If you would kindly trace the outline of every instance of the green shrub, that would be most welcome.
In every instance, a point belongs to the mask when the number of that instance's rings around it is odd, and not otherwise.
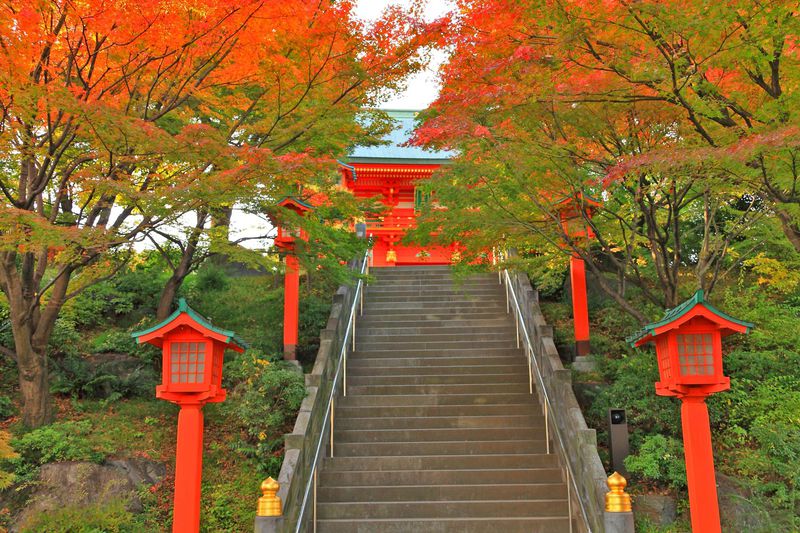
[[[113,362],[91,365],[84,357],[77,357],[68,357],[55,363],[52,373],[51,384],[51,392],[80,398],[101,399],[113,397],[120,398],[127,398],[151,395],[159,377],[153,364],[144,360],[133,369],[121,369]]]
[[[92,427],[90,421],[71,421],[55,423],[31,431],[11,440],[11,446],[19,454],[17,458],[8,459],[14,470],[16,475],[23,479],[32,479],[39,466],[52,462],[75,461],[89,461],[97,463],[102,462],[104,455],[93,448],[90,438]]]
[[[193,294],[200,295],[213,291],[223,291],[229,287],[231,280],[225,269],[220,266],[210,263],[206,263],[198,270],[194,281]]]
[[[246,435],[246,440],[237,444],[238,450],[258,460],[261,469],[271,475],[276,476],[280,465],[274,458],[279,456],[283,441],[283,434],[290,432],[300,406],[306,394],[304,376],[296,369],[285,363],[272,363],[258,351],[249,351],[242,355],[241,367],[249,377],[235,388],[231,398],[224,406],[230,416],[236,419]]]
[[[591,426],[597,428],[605,428],[608,408],[626,408],[629,426],[631,430],[631,442],[634,447],[640,444],[645,435],[656,434],[679,437],[681,428],[679,403],[673,399],[655,395],[654,385],[659,379],[656,359],[654,353],[647,351],[641,351],[619,359],[602,359],[599,365],[610,384],[600,391],[588,412]]]
[[[107,330],[102,333],[93,339],[92,344],[92,349],[93,353],[112,353],[137,354],[139,348],[135,339],[127,332],[116,330]]]
[[[24,533],[138,533],[142,531],[142,524],[133,514],[126,510],[124,502],[120,500],[106,505],[95,505],[83,507],[63,507],[53,511],[39,514],[26,524],[22,531]]]
[[[0,419],[4,420],[14,415],[16,411],[15,407],[12,401],[9,397],[5,396],[0,396]]]
[[[676,439],[659,435],[647,435],[639,447],[638,452],[627,457],[624,462],[628,471],[643,480],[667,486],[676,490],[683,490],[686,486],[686,474],[682,442]]]

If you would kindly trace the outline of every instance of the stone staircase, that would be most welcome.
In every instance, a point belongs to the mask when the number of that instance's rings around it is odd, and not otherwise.
[[[372,270],[377,281],[367,287],[363,316],[357,322],[357,351],[348,358],[348,395],[337,399],[334,429],[334,457],[325,459],[319,478],[317,501],[317,532],[527,532],[570,532],[565,474],[554,454],[546,454],[544,421],[536,396],[529,393],[527,364],[521,350],[516,348],[514,320],[507,314],[504,289],[491,273],[472,277],[462,283],[454,283],[448,267],[401,267]]]

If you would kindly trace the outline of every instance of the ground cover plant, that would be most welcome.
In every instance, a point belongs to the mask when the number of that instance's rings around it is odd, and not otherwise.
[[[23,530],[34,532],[117,532],[168,531],[171,520],[177,409],[173,404],[155,399],[154,387],[160,380],[160,352],[133,342],[129,332],[154,322],[159,292],[156,285],[169,274],[157,253],[146,253],[112,280],[102,282],[76,299],[65,309],[63,343],[50,350],[58,422],[30,431],[20,421],[13,362],[3,358],[0,390],[10,396],[0,396],[0,481],[1,527],[25,504],[25,495],[36,486],[40,465],[62,461],[85,461],[101,464],[108,460],[138,458],[166,464],[166,475],[161,482],[141,490],[142,512],[132,513],[123,501],[90,507],[69,507],[40,514]],[[225,360],[224,385],[230,393],[225,403],[205,406],[206,428],[202,497],[203,531],[241,531],[251,528],[259,484],[268,475],[277,476],[282,460],[282,435],[290,431],[305,392],[304,378],[296,366],[281,363],[282,333],[282,289],[278,272],[232,276],[224,266],[210,264],[189,277],[181,292],[196,309],[253,341],[251,349],[240,355],[229,353]],[[301,325],[300,353],[308,364],[313,361],[318,334],[327,318],[335,282],[321,275],[302,285],[301,307],[307,318]],[[110,355],[124,360],[127,366],[108,367],[96,361]]]

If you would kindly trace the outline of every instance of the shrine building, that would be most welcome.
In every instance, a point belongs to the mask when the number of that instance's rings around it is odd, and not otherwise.
[[[355,148],[345,163],[341,163],[343,185],[359,198],[378,198],[389,209],[367,220],[367,236],[373,239],[373,265],[378,267],[408,265],[441,265],[450,264],[455,248],[451,246],[423,246],[402,243],[405,233],[416,225],[416,219],[420,206],[428,199],[416,185],[429,178],[436,169],[449,162],[454,153],[445,151],[432,151],[405,145],[412,135],[417,111],[393,111],[386,111],[396,124],[393,131],[385,138],[389,143],[385,145]]]

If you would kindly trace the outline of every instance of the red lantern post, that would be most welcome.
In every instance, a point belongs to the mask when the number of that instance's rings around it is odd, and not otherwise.
[[[275,240],[275,245],[285,253],[284,301],[284,360],[295,360],[299,329],[299,278],[300,268],[299,261],[295,252],[297,238],[306,239],[304,233],[298,229],[291,228],[282,217],[275,215],[273,222],[278,226],[278,235]],[[298,215],[303,216],[314,207],[293,197],[287,197],[278,202],[278,206],[292,211]]]
[[[587,356],[590,352],[590,339],[587,288],[586,284],[585,261],[574,252],[570,258],[570,278],[574,321],[575,357]],[[562,229],[568,238],[574,241],[589,240],[595,236],[593,231],[587,220],[591,218],[594,209],[601,203],[584,195],[580,194],[576,198],[568,197],[558,202],[558,211]]]
[[[229,348],[242,353],[246,345],[231,332],[212,326],[210,322],[188,306],[185,300],[181,299],[177,310],[163,322],[149,329],[132,334],[138,343],[149,343],[162,349],[162,384],[155,389],[157,398],[173,402],[180,406],[178,421],[173,525],[173,533],[191,533],[199,531],[203,435],[204,423],[202,409],[205,404],[225,401],[226,390],[222,388],[222,370],[224,351]]]
[[[708,411],[705,400],[708,395],[730,389],[730,379],[723,375],[722,346],[721,338],[733,333],[748,333],[753,324],[735,319],[721,312],[705,301],[703,291],[699,290],[692,298],[666,313],[662,320],[648,325],[639,333],[627,340],[637,347],[649,342],[655,342],[661,382],[656,383],[656,395],[677,397],[682,400],[681,413],[692,528],[697,533],[717,533],[721,531]]]

